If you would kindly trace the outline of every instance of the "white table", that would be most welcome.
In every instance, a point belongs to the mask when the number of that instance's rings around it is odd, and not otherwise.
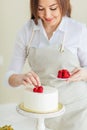
[[[14,129],[15,130],[36,130],[36,126],[37,120],[36,118],[35,117],[34,119],[35,115],[31,116],[30,115],[24,116],[18,113],[16,109],[18,105],[19,104],[15,104],[9,103],[11,104],[0,104],[0,127],[4,126],[5,125],[11,125]],[[48,118],[48,115],[42,115],[43,118],[44,116]],[[53,115],[50,115],[50,117],[53,117]],[[39,118],[40,114],[39,116],[38,114],[38,120]],[[26,115],[26,113],[23,114]]]
[[[21,115],[16,111],[16,108],[17,104],[0,104],[0,126],[9,125],[13,125],[11,126],[15,129],[13,130],[34,130],[35,129],[36,119],[32,118],[29,118],[28,116],[28,118]]]

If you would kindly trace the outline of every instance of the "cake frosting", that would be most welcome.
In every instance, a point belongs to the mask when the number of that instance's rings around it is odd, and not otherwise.
[[[58,90],[55,88],[50,87],[46,86],[45,85],[43,93],[37,93],[33,92],[32,88],[28,88],[24,90],[24,98],[23,100],[24,108],[28,109],[33,112],[45,113],[50,112],[57,111],[58,109]]]

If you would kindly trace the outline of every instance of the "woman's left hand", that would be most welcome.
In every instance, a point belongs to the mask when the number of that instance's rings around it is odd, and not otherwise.
[[[74,69],[71,73],[71,75],[69,79],[68,80],[69,82],[78,81],[87,81],[87,68],[78,68]]]

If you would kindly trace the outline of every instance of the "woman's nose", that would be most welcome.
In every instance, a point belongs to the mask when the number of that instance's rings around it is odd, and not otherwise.
[[[45,10],[45,16],[46,18],[50,18],[51,14],[50,10]]]

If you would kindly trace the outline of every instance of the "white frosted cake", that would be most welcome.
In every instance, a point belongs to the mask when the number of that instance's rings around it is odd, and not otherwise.
[[[28,88],[24,90],[24,100],[23,98],[24,102],[23,100],[24,108],[28,109],[33,112],[45,113],[57,111],[58,109],[58,90],[55,88],[49,87],[45,86],[47,87],[44,87],[44,89],[43,93],[39,93],[33,92],[32,88]]]

